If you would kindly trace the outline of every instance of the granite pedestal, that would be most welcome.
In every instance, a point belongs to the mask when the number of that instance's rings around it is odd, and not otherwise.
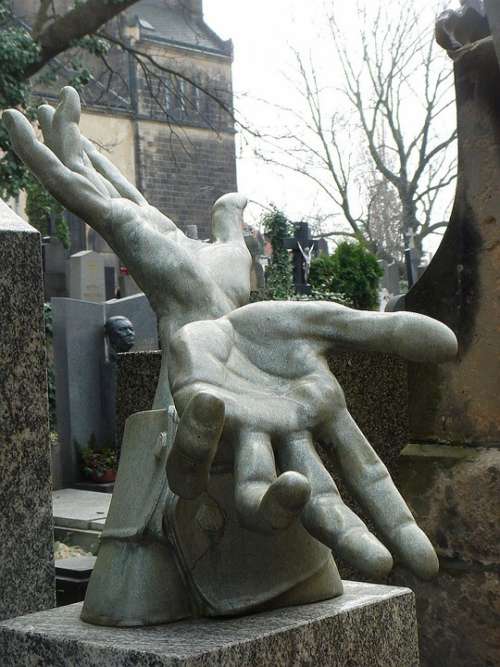
[[[4,667],[51,666],[94,667],[129,667],[135,666],[160,667],[265,666],[273,667],[303,665],[350,667],[414,667],[418,665],[417,630],[413,594],[408,589],[345,581],[345,594],[337,599],[314,604],[271,611],[233,619],[198,619],[151,627],[126,629],[101,627],[85,624],[80,619],[81,603],[10,620],[0,624],[0,663]]]
[[[0,201],[0,497],[0,620],[49,608],[55,605],[55,587],[53,553],[53,528],[52,521],[49,428],[47,393],[47,373],[43,308],[43,288],[40,234]]]

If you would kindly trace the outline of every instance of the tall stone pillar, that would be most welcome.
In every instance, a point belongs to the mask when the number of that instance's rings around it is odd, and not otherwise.
[[[50,458],[44,324],[43,317],[43,291],[40,234],[14,214],[4,203],[0,200],[0,620],[53,607],[55,603]]]
[[[457,105],[458,139],[458,182],[455,202],[450,222],[440,247],[428,268],[406,297],[406,309],[434,317],[451,327],[459,339],[459,354],[456,362],[430,367],[409,365],[409,409],[411,444],[404,452],[400,487],[416,516],[418,522],[436,546],[441,564],[440,576],[432,582],[420,582],[402,573],[392,581],[410,586],[416,592],[422,665],[474,666],[500,664],[500,645],[498,621],[500,616],[500,216],[500,70],[491,36],[453,51]]]

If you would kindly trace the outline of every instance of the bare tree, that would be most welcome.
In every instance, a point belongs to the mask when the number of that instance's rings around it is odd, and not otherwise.
[[[83,37],[97,32],[99,28],[123,11],[137,2],[137,0],[88,0],[70,5],[65,11],[63,8],[65,3],[56,3],[52,0],[39,0],[39,7],[32,26],[31,35],[38,46],[38,57],[26,65],[24,76],[28,79],[42,69],[50,60],[68,49]]]
[[[366,221],[365,225],[371,239],[375,240],[377,253],[379,258],[397,262],[402,269],[404,261],[404,241],[401,224],[402,216],[402,206],[396,188],[374,168],[370,176],[370,180],[365,186],[368,199],[365,210]]]
[[[191,158],[194,148],[183,124],[184,120],[219,132],[234,128],[236,121],[233,105],[231,80],[227,75],[211,77],[197,71],[168,54],[163,54],[147,43],[129,11],[139,0],[0,0],[0,34],[3,46],[0,50],[0,110],[11,107],[21,108],[33,117],[35,108],[42,101],[56,98],[61,87],[69,84],[78,88],[84,105],[128,112],[133,110],[136,102],[132,91],[144,87],[141,112],[156,120],[167,121],[174,160],[178,149]],[[15,197],[33,181],[24,167],[10,149],[10,139],[0,123],[0,193],[3,198]],[[199,0],[176,0],[176,21],[180,16],[195,40],[206,36],[207,27],[204,23]],[[232,49],[230,42],[221,43],[221,49],[229,55]],[[252,131],[241,122],[240,126]]]
[[[447,119],[454,103],[452,69],[434,43],[432,19],[418,15],[416,7],[402,0],[393,0],[385,3],[358,5],[359,32],[357,44],[352,31],[344,31],[338,19],[346,7],[332,1],[329,28],[341,84],[335,81],[334,67],[330,67],[330,81],[325,84],[325,67],[314,62],[312,57],[295,52],[297,88],[306,109],[282,109],[282,121],[287,115],[290,121],[278,136],[269,136],[258,152],[263,159],[301,174],[314,182],[330,203],[332,215],[340,212],[343,224],[329,234],[348,236],[364,241],[379,257],[401,258],[402,247],[396,252],[397,237],[414,245],[417,256],[421,256],[423,239],[447,225],[443,219],[434,220],[437,203],[456,176],[454,152],[455,124]],[[384,219],[393,229],[385,229]],[[395,219],[400,230],[394,229]]]

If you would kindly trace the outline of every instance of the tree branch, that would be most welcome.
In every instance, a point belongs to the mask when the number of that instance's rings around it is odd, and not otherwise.
[[[76,41],[87,35],[94,33],[104,24],[121,12],[136,3],[139,0],[87,0],[86,2],[76,5],[73,9],[58,17],[44,27],[35,39],[40,47],[40,54],[38,60],[30,65],[25,72],[25,76],[29,78],[39,71],[47,62],[67,49]]]

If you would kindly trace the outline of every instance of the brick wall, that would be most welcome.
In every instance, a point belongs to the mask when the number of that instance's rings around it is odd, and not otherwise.
[[[232,119],[210,96],[196,90],[188,82],[162,74],[161,80],[156,80],[138,66],[135,71],[137,97],[137,151],[138,183],[149,202],[173,219],[181,227],[197,224],[200,238],[210,238],[210,215],[213,202],[223,194],[237,190],[234,133]],[[182,73],[208,90],[230,108],[232,103],[231,58],[206,52],[197,52],[162,44],[143,42],[139,45],[165,67]]]
[[[182,228],[190,224],[198,225],[199,238],[210,238],[210,213],[214,201],[223,194],[237,190],[234,135],[199,129],[172,127],[165,123],[146,121],[139,121],[138,126],[138,155],[141,186],[148,201],[170,217]]]

